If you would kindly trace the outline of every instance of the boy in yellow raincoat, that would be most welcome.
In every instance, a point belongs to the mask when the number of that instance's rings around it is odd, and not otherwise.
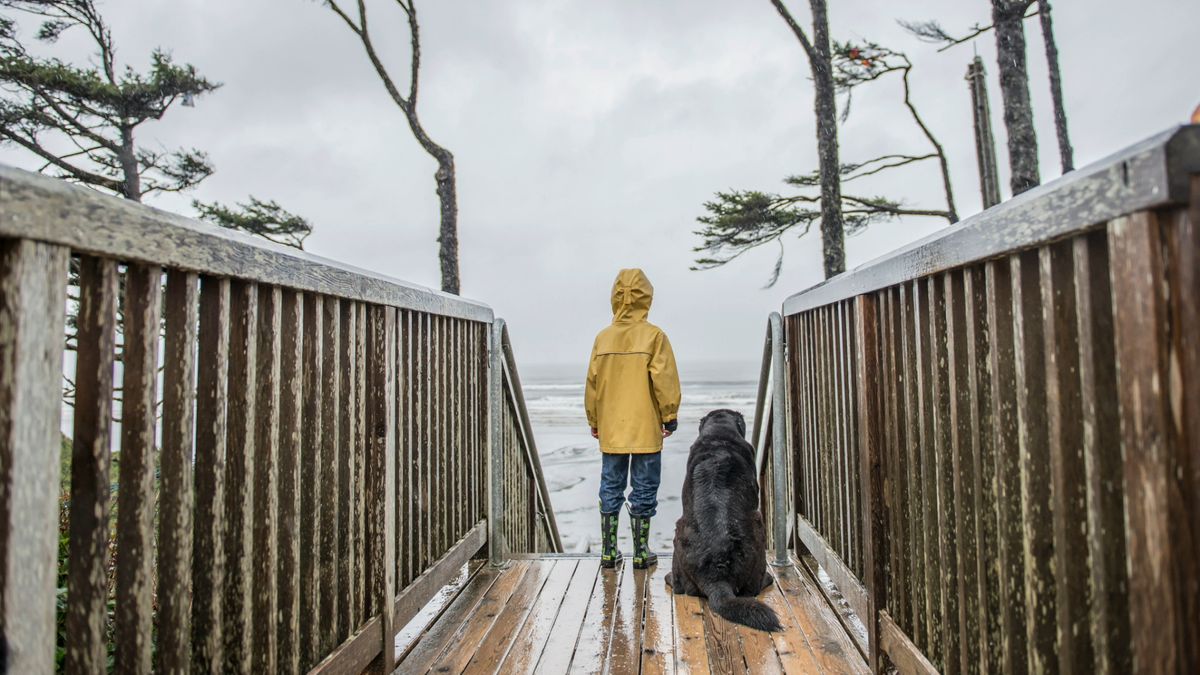
[[[617,538],[620,507],[625,503],[625,488],[631,484],[628,500],[634,541],[633,567],[643,570],[657,563],[657,556],[648,549],[650,519],[656,512],[663,440],[676,430],[680,396],[680,384],[674,356],[666,333],[646,320],[653,298],[653,288],[641,269],[625,269],[620,271],[613,286],[611,300],[614,321],[597,335],[589,363],[585,391],[585,408],[593,437],[598,438],[603,457],[600,491],[600,508],[602,520],[602,565],[612,569],[621,559]]]

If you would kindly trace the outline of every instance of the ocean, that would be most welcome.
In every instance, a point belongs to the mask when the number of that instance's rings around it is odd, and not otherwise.
[[[597,441],[591,437],[584,410],[584,363],[577,366],[532,366],[521,368],[522,383],[536,441],[565,552],[598,552],[600,536],[598,497],[601,456]],[[681,514],[680,494],[689,450],[697,435],[700,419],[711,410],[725,408],[736,410],[746,416],[747,428],[752,428],[759,365],[754,363],[736,362],[680,363],[682,398],[679,429],[664,444],[658,514],[652,519],[651,546],[657,552],[671,552],[674,524]],[[620,530],[622,551],[627,555],[632,550],[627,511],[624,511]]]

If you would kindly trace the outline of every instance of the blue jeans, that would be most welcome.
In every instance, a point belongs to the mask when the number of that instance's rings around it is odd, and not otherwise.
[[[649,454],[616,454],[602,453],[603,460],[599,494],[601,514],[613,514],[619,512],[625,501],[625,490],[628,482],[632,487],[629,494],[630,513],[634,516],[648,518],[655,515],[657,504],[657,492],[660,484],[661,472],[661,452]]]

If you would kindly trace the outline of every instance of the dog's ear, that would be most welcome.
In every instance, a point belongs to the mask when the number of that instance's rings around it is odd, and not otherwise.
[[[746,435],[746,425],[744,417],[740,414],[737,414],[736,421],[736,425],[739,432],[744,438]]]

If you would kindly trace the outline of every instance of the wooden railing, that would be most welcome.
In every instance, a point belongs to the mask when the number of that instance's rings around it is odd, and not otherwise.
[[[500,327],[488,307],[0,165],[0,653],[6,672],[45,673],[60,667],[69,672],[105,672],[110,657],[119,672],[361,672],[395,667],[395,634],[471,559],[487,552],[489,522],[517,523],[531,513],[549,530],[515,529],[506,539],[515,551],[560,550],[536,455],[500,484],[490,479],[499,458],[534,452],[531,436],[512,439],[511,426],[529,432],[514,363],[506,360],[502,435],[489,426],[496,396],[488,384],[498,372],[488,359]],[[73,407],[63,418],[63,377],[68,379]],[[60,469],[59,446],[71,447]]]
[[[791,297],[784,306],[787,353],[787,407],[797,549],[819,562],[869,629],[865,649],[877,673],[890,662],[904,672],[1022,672],[1185,673],[1200,668],[1200,395],[1200,126],[1173,129],[1119,154],[1001,204],[936,235]]]
[[[493,388],[491,417],[492,435],[498,449],[492,454],[491,495],[493,502],[492,512],[498,515],[492,522],[490,558],[495,565],[504,561],[509,553],[530,553],[544,551],[562,552],[562,545],[547,487],[542,477],[541,464],[525,402],[506,325],[503,319],[497,319],[492,334],[492,352],[491,384]]]

